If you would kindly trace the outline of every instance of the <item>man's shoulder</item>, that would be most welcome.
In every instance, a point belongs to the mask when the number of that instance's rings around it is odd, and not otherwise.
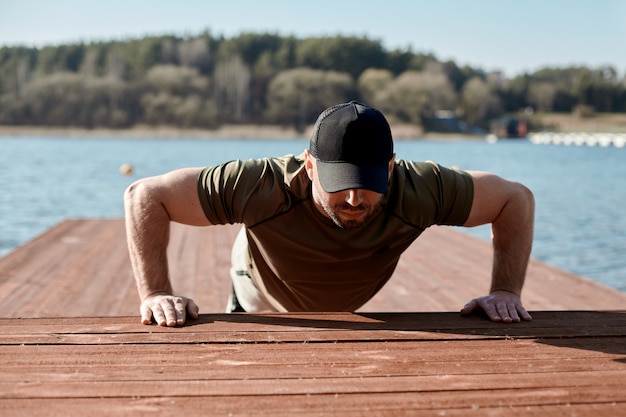
[[[436,171],[440,166],[438,163],[429,160],[425,161],[416,161],[410,160],[400,159],[396,161],[395,168],[399,170],[404,170],[412,172],[419,174]]]
[[[289,155],[280,156],[262,157],[262,158],[232,161],[226,164],[235,163],[240,170],[271,170],[271,172],[295,172],[300,170],[304,165],[304,159],[303,155],[287,154]]]
[[[199,195],[208,218],[213,224],[235,223],[256,224],[287,210],[293,205],[309,196],[306,173],[303,169],[303,160],[294,155],[287,155],[280,157],[270,157],[242,160],[235,160],[204,169],[199,178]]]
[[[302,156],[290,154],[289,155],[265,157],[249,159],[241,159],[228,161],[218,165],[207,167],[203,170],[213,176],[218,176],[225,179],[227,178],[236,179],[238,182],[243,181],[250,183],[259,181],[263,182],[270,177],[279,178],[285,178],[278,183],[288,183],[301,172],[304,165],[304,160]]]
[[[268,157],[243,161],[239,161],[240,165],[238,169],[240,175],[247,177],[247,181],[257,182],[255,187],[267,188],[273,188],[277,193],[278,189],[301,198],[308,196],[308,187],[310,182],[304,166],[304,154],[299,155],[289,154],[284,156],[274,157]]]
[[[435,181],[441,169],[440,165],[432,161],[397,160],[394,167],[392,183],[402,187],[418,187],[424,184],[424,182]]]
[[[429,178],[435,178],[443,176],[446,177],[455,177],[459,176],[466,177],[470,177],[469,173],[459,167],[455,166],[448,167],[431,160],[422,161],[398,160],[395,166],[395,173],[397,174],[416,177]]]
[[[408,222],[418,224],[462,224],[466,218],[472,203],[473,192],[472,180],[470,174],[458,167],[449,167],[443,166],[433,161],[418,162],[414,161],[398,160],[390,183],[391,189],[389,196],[390,206]]]

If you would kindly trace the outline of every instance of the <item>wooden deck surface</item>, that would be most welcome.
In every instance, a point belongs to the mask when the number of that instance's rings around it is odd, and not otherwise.
[[[101,220],[90,219],[65,221],[0,259],[0,317],[84,317],[137,315],[139,302],[127,251],[123,219]],[[487,293],[489,288],[492,257],[490,244],[451,228],[440,227],[427,230],[404,254],[392,279],[361,311],[414,312],[458,311],[470,299]],[[169,253],[172,281],[177,293],[192,297],[199,305],[202,313],[219,313],[224,311],[230,288],[229,268],[231,245],[239,226],[190,227],[172,224]],[[532,259],[529,267],[523,299],[528,310],[620,310],[626,308],[626,294]]]
[[[516,324],[493,323],[478,315],[462,317],[457,312],[466,301],[488,291],[492,253],[489,244],[449,228],[433,228],[408,249],[390,283],[358,313],[222,314],[230,287],[228,274],[230,246],[238,229],[234,227],[195,228],[173,225],[169,251],[172,279],[178,292],[195,298],[204,314],[184,327],[166,328],[139,324],[138,300],[130,268],[122,220],[68,220],[0,259],[0,416],[98,416],[102,415],[319,416],[329,415],[352,416],[577,416],[610,417],[626,415],[626,294],[532,259],[523,298],[535,320]]]
[[[186,327],[170,328],[140,325],[136,317],[12,319],[0,319],[0,416],[141,416],[148,415],[171,416],[201,415],[212,416],[408,416],[575,416],[614,417],[626,415],[626,311],[585,312],[536,312],[534,321],[517,324],[496,324],[477,316],[461,317],[455,313],[395,313],[227,314],[202,315]]]

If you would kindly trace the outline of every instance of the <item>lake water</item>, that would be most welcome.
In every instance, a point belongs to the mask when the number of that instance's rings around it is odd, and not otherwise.
[[[181,167],[210,165],[229,160],[298,153],[309,145],[306,140],[200,140],[188,139],[162,140],[109,138],[103,139],[3,137],[0,142],[0,256],[66,218],[123,217],[122,195],[125,188],[136,178],[163,173]],[[398,141],[395,146],[398,158],[434,161],[467,169],[486,170],[524,183],[534,191],[536,200],[536,223],[533,256],[543,261],[614,287],[626,291],[626,148],[534,145],[526,141],[500,141],[494,144],[481,141]],[[480,227],[473,229],[459,229],[485,239],[489,239],[489,227]],[[132,176],[120,175],[119,167],[127,163],[135,168]]]

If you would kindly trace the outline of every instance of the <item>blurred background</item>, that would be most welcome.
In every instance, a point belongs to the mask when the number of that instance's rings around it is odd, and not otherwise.
[[[105,2],[66,0],[52,2],[0,0],[0,125],[23,126],[71,126],[91,129],[166,126],[209,129],[235,124],[269,124],[292,128],[301,133],[327,105],[355,98],[382,109],[394,123],[411,125],[409,136],[430,132],[481,133],[492,131],[499,136],[524,136],[528,130],[626,130],[615,114],[626,112],[626,52],[626,4],[617,0],[504,2],[500,1],[361,1],[356,4],[323,0],[310,3],[291,1],[109,1]]]

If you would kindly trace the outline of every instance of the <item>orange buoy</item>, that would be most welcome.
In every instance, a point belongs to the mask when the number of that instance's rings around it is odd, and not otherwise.
[[[133,173],[133,169],[132,165],[128,164],[122,164],[119,169],[119,170],[122,175],[130,175]]]

